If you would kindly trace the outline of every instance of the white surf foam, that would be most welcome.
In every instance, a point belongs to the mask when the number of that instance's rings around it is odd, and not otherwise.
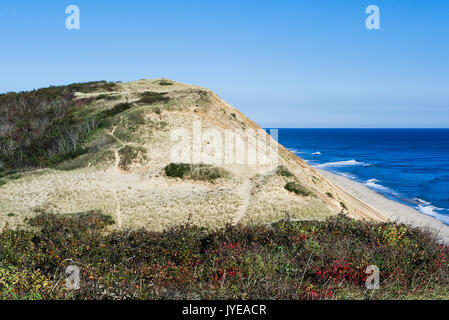
[[[330,162],[322,164],[316,165],[316,167],[321,168],[339,167],[350,166],[366,166],[370,165],[363,162],[360,162],[353,159],[353,160],[340,161],[334,162]]]
[[[373,178],[366,181],[365,184],[367,186],[378,191],[384,192],[385,193],[389,193],[395,196],[399,196],[399,194],[395,192],[391,189],[380,184],[377,182],[381,182],[382,181]]]
[[[356,179],[356,178],[355,176],[348,173],[346,173],[338,172],[337,174],[345,177],[351,179]]]
[[[321,155],[321,152],[315,152],[313,153],[311,154],[313,155]]]
[[[423,205],[430,205],[431,203],[422,199],[416,197],[412,199],[418,203],[418,204]]]
[[[420,212],[438,219],[449,225],[449,215],[442,214],[437,211],[441,211],[446,209],[439,208],[432,205],[428,202],[424,201],[429,204],[426,205],[422,204],[417,207]]]

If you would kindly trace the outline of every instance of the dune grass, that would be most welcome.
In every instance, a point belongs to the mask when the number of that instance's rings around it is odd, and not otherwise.
[[[118,151],[120,158],[119,167],[123,170],[129,170],[131,166],[135,163],[141,163],[148,159],[147,156],[147,151],[144,147],[127,145],[122,148]]]

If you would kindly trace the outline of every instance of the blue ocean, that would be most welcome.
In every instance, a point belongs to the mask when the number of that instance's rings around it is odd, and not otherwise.
[[[413,207],[423,213],[437,218],[449,225],[449,129],[279,129],[279,142],[311,165],[346,177],[361,183],[391,199]]]

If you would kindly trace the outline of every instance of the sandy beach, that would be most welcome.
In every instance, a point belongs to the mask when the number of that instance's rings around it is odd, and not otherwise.
[[[424,228],[428,228],[446,243],[449,243],[449,226],[440,221],[435,218],[426,215],[418,211],[411,207],[389,199],[360,183],[351,180],[345,177],[331,173],[325,170],[319,169],[315,169],[322,175],[337,185],[341,188],[384,216],[390,220],[404,223]]]

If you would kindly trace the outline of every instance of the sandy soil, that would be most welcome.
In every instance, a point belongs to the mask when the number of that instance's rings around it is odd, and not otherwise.
[[[396,221],[432,230],[437,236],[441,238],[444,242],[449,243],[449,226],[438,220],[430,216],[428,216],[406,205],[393,201],[374,191],[364,185],[339,175],[334,174],[324,170],[317,169],[320,174],[340,187],[347,192],[360,200],[387,218],[391,221]]]

